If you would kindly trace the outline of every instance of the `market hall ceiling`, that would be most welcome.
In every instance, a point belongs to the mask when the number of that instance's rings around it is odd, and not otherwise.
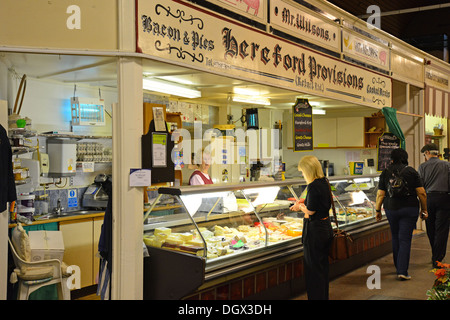
[[[367,21],[367,10],[369,6],[376,5],[380,8],[381,14],[380,25],[382,30],[412,45],[443,60],[444,42],[444,35],[450,36],[450,2],[442,0],[329,0],[329,2],[355,16]]]

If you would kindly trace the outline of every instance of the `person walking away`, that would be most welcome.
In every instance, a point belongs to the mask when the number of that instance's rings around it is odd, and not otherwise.
[[[333,232],[329,215],[332,201],[328,181],[324,176],[321,164],[315,156],[305,156],[299,161],[298,170],[301,171],[307,183],[307,193],[304,203],[297,201],[291,208],[292,211],[302,211],[304,215],[303,231],[302,236],[304,259],[306,291],[309,300],[329,300],[329,262],[328,255],[333,236]]]
[[[433,267],[437,267],[437,261],[441,262],[445,257],[449,232],[450,216],[450,163],[439,159],[439,149],[436,144],[431,143],[424,146],[421,150],[427,161],[419,165],[418,171],[427,194],[428,210],[429,217],[426,221],[426,229],[432,252],[432,261]]]
[[[419,204],[421,218],[426,220],[427,214],[427,209],[426,194],[418,173],[414,168],[408,166],[408,153],[404,150],[400,148],[393,150],[390,155],[391,163],[380,175],[375,207],[376,211],[376,220],[381,222],[381,207],[384,207],[390,226],[392,237],[393,258],[398,280],[410,280],[411,276],[408,274],[408,270],[410,258],[412,235],[419,215]],[[402,194],[396,194],[391,188],[396,177],[401,177],[405,187]]]

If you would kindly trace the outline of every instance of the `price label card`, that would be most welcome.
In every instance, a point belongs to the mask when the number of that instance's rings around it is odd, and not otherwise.
[[[94,172],[94,167],[95,163],[93,162],[82,162],[82,172]]]

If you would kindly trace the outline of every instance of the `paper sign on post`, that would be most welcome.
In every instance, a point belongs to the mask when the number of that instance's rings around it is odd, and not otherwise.
[[[130,169],[129,183],[130,187],[143,187],[150,186],[151,184],[151,170],[149,169]]]

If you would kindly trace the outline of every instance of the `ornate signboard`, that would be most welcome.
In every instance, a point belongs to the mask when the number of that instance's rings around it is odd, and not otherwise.
[[[247,27],[189,4],[176,1],[161,0],[156,3],[148,0],[137,0],[137,51],[156,57],[224,75],[239,77],[244,79],[286,88],[297,91],[379,108],[391,105],[391,79],[384,76],[321,54],[264,32]]]

